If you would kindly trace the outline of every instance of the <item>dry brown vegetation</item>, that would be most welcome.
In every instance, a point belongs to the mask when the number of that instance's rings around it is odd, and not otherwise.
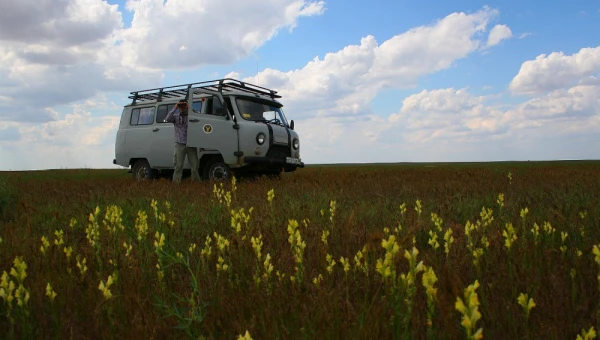
[[[262,179],[224,183],[222,195],[231,194],[231,204],[216,197],[214,183],[184,181],[179,187],[166,180],[137,183],[121,170],[70,170],[1,174],[0,273],[6,271],[5,287],[14,282],[13,299],[9,305],[6,292],[0,302],[0,332],[8,338],[188,338],[233,339],[247,331],[255,339],[337,338],[350,339],[426,338],[443,339],[465,338],[467,334],[455,305],[467,287],[477,281],[478,311],[482,314],[474,329],[482,328],[484,338],[575,339],[582,329],[599,328],[599,263],[595,262],[593,247],[600,244],[600,164],[596,162],[571,163],[510,163],[467,165],[317,167],[301,169],[278,180]],[[428,328],[427,294],[422,282],[424,271],[417,272],[413,283],[406,286],[400,277],[412,270],[404,253],[418,248],[418,259],[438,277],[431,324]],[[21,284],[29,300],[20,307],[15,293],[20,280],[10,272],[19,256],[26,265],[26,276]],[[387,253],[381,242],[398,244],[390,269],[398,276],[384,278],[379,270]],[[243,207],[249,223],[241,222],[239,232],[231,226],[232,211]],[[523,292],[535,301],[528,319],[516,299]],[[511,222],[516,238],[508,250],[503,233]],[[355,257],[362,249],[368,265],[366,273],[355,263]],[[110,298],[106,298],[99,287],[111,275]],[[250,240],[262,236],[260,261]],[[296,232],[290,244],[290,220],[298,221],[299,244]],[[143,223],[137,214],[146,212],[148,230],[138,239]],[[265,277],[264,261],[268,252],[274,270]],[[444,236],[450,228],[454,240],[446,254]],[[471,233],[471,249],[464,229],[468,222],[477,225]],[[52,302],[47,293],[48,282],[57,295]],[[478,265],[474,264],[473,250],[481,249]],[[85,258],[88,270],[82,274],[78,264]],[[228,267],[225,271],[217,269],[220,256]],[[98,206],[96,225],[88,219]],[[217,245],[220,240],[229,242],[220,253]],[[432,234],[437,234],[438,250],[433,249]],[[422,203],[421,215],[415,209],[417,199]],[[272,188],[275,196],[270,204],[267,195]],[[436,228],[432,213],[442,219]],[[350,261],[346,272],[341,257]],[[322,231],[330,231],[325,245]],[[71,247],[73,253],[68,258],[64,249]],[[504,195],[503,206],[498,203],[499,193]],[[483,208],[491,210],[491,215],[481,215]],[[44,236],[49,244],[42,253]],[[326,255],[337,262],[332,268]],[[402,215],[400,205],[405,204],[406,212]],[[151,205],[155,199],[157,216]],[[294,258],[294,248],[302,261]],[[539,237],[533,232],[538,225]]]

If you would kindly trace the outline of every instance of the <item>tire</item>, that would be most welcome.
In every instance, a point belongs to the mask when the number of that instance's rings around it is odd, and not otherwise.
[[[232,172],[228,165],[224,163],[224,161],[220,158],[214,158],[210,159],[205,165],[203,171],[203,176],[205,180],[216,181],[226,181],[230,179],[232,175]]]
[[[140,159],[135,162],[132,167],[132,174],[133,178],[139,182],[140,181],[150,180],[154,178],[154,172],[150,167],[149,163],[144,159]]]

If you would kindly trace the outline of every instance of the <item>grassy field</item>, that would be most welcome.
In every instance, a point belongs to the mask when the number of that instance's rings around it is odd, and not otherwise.
[[[216,184],[210,182],[173,184],[166,180],[136,183],[125,170],[62,170],[0,173],[0,332],[3,338],[145,339],[180,338],[235,339],[245,334],[254,339],[393,339],[455,339],[470,338],[513,339],[573,339],[600,326],[600,161],[536,162],[312,166],[273,180],[264,178]]]

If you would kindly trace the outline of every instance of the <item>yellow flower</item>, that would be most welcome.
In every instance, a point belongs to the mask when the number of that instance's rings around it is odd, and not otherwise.
[[[13,291],[16,289],[15,284],[10,278],[6,271],[4,271],[2,276],[0,280],[0,298],[1,298],[6,301],[5,302],[9,309],[12,308],[12,302],[14,298],[13,295]]]
[[[525,219],[529,211],[527,207],[523,208],[525,209],[521,209],[520,214],[521,218],[524,219]]]
[[[48,296],[51,301],[52,303],[57,295],[57,294],[53,289],[49,282],[48,281],[46,288],[46,296]]]
[[[229,269],[229,265],[225,263],[225,261],[223,257],[219,256],[218,260],[216,265],[217,271],[221,271],[225,272]]]
[[[62,230],[57,230],[54,232],[56,239],[55,237],[54,244],[57,246],[64,244],[64,231]]]
[[[454,241],[454,237],[452,236],[453,230],[449,228],[448,228],[445,234],[444,235],[444,242],[445,240],[444,246],[446,255],[449,255],[450,248],[452,244]]]
[[[252,339],[249,332],[248,333],[247,329],[244,335],[240,335],[238,336],[238,340],[252,340]]]
[[[340,263],[342,264],[344,272],[347,273],[350,269],[350,263],[349,259],[342,257],[340,259]]]
[[[437,295],[437,288],[434,288],[434,286],[437,281],[438,280],[432,267],[427,267],[427,268],[423,274],[422,278],[422,282],[429,300],[429,299],[433,300]]]
[[[22,284],[24,280],[27,276],[26,269],[27,271],[27,265],[22,259],[22,257],[16,257],[13,262],[14,263],[13,268],[11,268],[10,274],[17,279],[18,283]]]
[[[515,230],[511,222],[508,223],[506,223],[506,228],[503,232],[502,235],[504,236],[505,240],[505,245],[508,250],[510,250],[512,246],[512,245],[517,239],[516,231]]]
[[[422,212],[422,205],[420,200],[416,200],[415,205],[415,211],[417,212],[419,219]]]
[[[326,256],[327,268],[326,268],[329,274],[330,272],[330,275],[333,271],[333,267],[336,265],[336,261],[333,259],[332,255],[328,254]]]
[[[318,286],[321,282],[322,282],[323,278],[322,274],[319,274],[318,276],[313,279],[313,283]]]
[[[467,339],[481,339],[483,336],[483,332],[482,327],[475,331],[477,321],[481,320],[481,314],[478,309],[479,305],[478,297],[475,291],[479,287],[479,283],[476,279],[475,283],[469,286],[465,289],[464,296],[465,300],[464,301],[458,296],[454,307],[463,315],[461,324],[467,332]]]
[[[555,232],[557,230],[554,227],[553,228],[549,222],[544,222],[543,228],[544,230],[547,234],[551,234]]]
[[[593,253],[595,256],[594,258],[596,263],[599,265],[600,265],[600,245],[594,245],[593,248]]]
[[[130,256],[132,249],[132,245],[130,244],[128,245],[125,241],[123,244],[124,249],[125,247],[126,253],[126,257],[130,257]]]
[[[431,215],[431,219],[435,226],[438,232],[441,232],[442,230],[443,220],[437,214],[432,212]]]
[[[141,241],[145,237],[148,232],[149,227],[148,226],[147,219],[147,215],[145,211],[141,210],[138,213],[135,223],[135,228],[137,232],[137,237],[138,241]]]
[[[266,280],[267,279],[271,276],[271,274],[274,268],[270,261],[271,259],[271,257],[269,253],[267,253],[265,257],[265,260],[263,264],[264,268],[264,272],[263,276]]]
[[[582,331],[580,335],[577,335],[577,340],[591,340],[596,338],[596,331],[595,331],[593,326],[587,331],[584,330],[586,329],[582,329]]]
[[[86,264],[86,259],[84,256],[83,260],[80,261],[80,257],[78,254],[76,258],[77,263],[77,267],[79,268],[82,278],[83,278],[88,268]]]
[[[158,250],[162,250],[164,246],[165,242],[165,237],[164,233],[159,233],[158,230],[155,234],[155,238],[154,245],[157,251]]]
[[[501,192],[498,196],[497,202],[501,209],[502,208],[504,207],[504,194],[502,193]]]
[[[333,224],[334,215],[335,217],[336,207],[336,202],[337,201],[333,200],[331,201],[330,202],[330,220]]]
[[[100,230],[98,222],[98,215],[101,209],[97,206],[93,213],[90,214],[88,219],[89,223],[85,230],[86,234],[86,238],[88,239],[89,244],[93,247],[99,246]]]
[[[267,197],[269,204],[272,204],[272,202],[275,196],[274,189],[270,189],[267,194]]]
[[[402,203],[399,207],[401,215],[402,216],[404,216],[406,212],[406,204],[404,203]]]
[[[517,300],[519,304],[523,309],[527,317],[528,317],[531,309],[536,306],[535,302],[534,302],[533,298],[529,298],[528,294],[521,293],[517,299]]]
[[[68,261],[69,261],[72,254],[73,249],[72,248],[70,245],[69,247],[65,247],[63,248],[63,252],[65,253],[67,260]]]
[[[534,225],[531,229],[531,231],[534,237],[534,243],[536,243],[537,244],[539,236],[539,231],[540,229],[538,224],[536,223],[534,223]]]
[[[327,240],[330,234],[329,230],[325,229],[322,232],[321,239],[324,244],[327,245]]]
[[[124,231],[124,227],[122,223],[122,210],[119,206],[115,205],[111,205],[106,208],[106,212],[104,217],[103,224],[110,233],[114,233],[118,230]],[[156,210],[155,213],[156,216]]]
[[[49,248],[50,244],[48,240],[45,236],[42,236],[41,239],[42,244],[40,248],[40,251],[43,253],[41,254],[45,254],[47,249]]]
[[[105,299],[109,299],[112,298],[112,294],[110,290],[110,286],[113,284],[113,280],[112,276],[109,276],[107,279],[106,283],[102,280],[99,285],[98,287],[99,289],[102,293]]]
[[[19,285],[15,292],[15,297],[17,301],[17,306],[22,307],[27,304],[30,297],[30,294],[28,290],[21,284],[19,284]]]
[[[251,243],[256,255],[258,260],[260,261],[262,256],[261,252],[263,244],[262,237],[262,235],[258,235],[260,236],[256,238],[255,237],[251,237]]]
[[[439,247],[438,237],[437,233],[433,230],[431,230],[428,232],[430,237],[428,243],[434,250],[434,251],[438,249]]]

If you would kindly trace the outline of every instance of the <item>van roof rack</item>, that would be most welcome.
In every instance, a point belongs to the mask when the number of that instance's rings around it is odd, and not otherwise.
[[[281,98],[281,96],[277,95],[277,91],[272,90],[256,85],[229,78],[219,79],[207,81],[188,84],[177,85],[166,87],[131,92],[128,98],[132,100],[131,106],[139,102],[155,101],[159,102],[165,99],[169,99],[188,96],[188,89],[192,88],[196,89],[205,89],[219,92],[223,94],[228,92],[237,91],[258,95],[265,95],[271,97],[272,99]]]

